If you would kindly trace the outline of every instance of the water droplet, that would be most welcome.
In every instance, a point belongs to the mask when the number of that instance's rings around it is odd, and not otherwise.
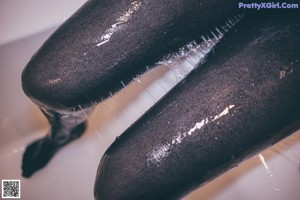
[[[232,28],[232,26],[227,23],[229,22],[227,22],[225,23],[227,27]]]
[[[159,82],[158,81],[158,85],[165,91],[166,94],[168,91],[168,90],[164,88],[162,84]]]
[[[121,83],[122,84],[125,89],[126,87],[126,86],[122,80]]]
[[[210,47],[211,44],[207,41],[209,40],[205,40],[207,39],[203,36],[201,36],[201,37],[205,43],[207,47]]]
[[[134,78],[132,79],[135,81],[136,81],[141,84],[140,76],[139,75]]]
[[[231,19],[228,20],[228,21],[232,26],[235,25]]]
[[[273,189],[276,191],[280,191],[280,190],[277,184],[274,180],[273,178],[273,174],[270,169],[265,160],[265,159],[262,154],[257,155],[259,156],[259,158],[263,165],[266,170],[266,171],[269,175],[271,179],[273,185]]]
[[[78,106],[84,115],[87,120],[88,120],[88,116],[87,115],[81,106],[82,105],[78,105]]]

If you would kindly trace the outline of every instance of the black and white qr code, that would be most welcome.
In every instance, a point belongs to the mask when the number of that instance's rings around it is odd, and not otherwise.
[[[20,180],[2,180],[2,198],[8,198],[6,199],[13,198],[20,198],[20,188]]]

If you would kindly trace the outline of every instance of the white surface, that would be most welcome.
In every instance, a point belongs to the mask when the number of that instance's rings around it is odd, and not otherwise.
[[[54,24],[52,19],[61,19],[64,14],[57,17],[51,18],[50,22],[45,23],[41,21],[41,26],[27,30],[20,30],[20,34],[5,40],[6,45],[0,45],[0,95],[0,179],[21,179],[23,200],[51,200],[55,199],[72,200],[93,199],[93,186],[98,163],[105,150],[114,140],[116,135],[120,134],[166,91],[153,81],[160,77],[165,77],[159,81],[167,89],[172,86],[176,78],[166,74],[166,68],[160,68],[141,80],[143,85],[135,83],[131,85],[114,97],[97,106],[89,121],[89,127],[83,137],[67,146],[58,153],[46,168],[38,172],[30,179],[23,179],[21,175],[21,161],[24,148],[32,141],[43,136],[48,131],[48,125],[44,117],[32,102],[22,93],[20,78],[22,69],[36,50],[56,27],[49,29]],[[265,159],[268,171],[260,158],[256,156],[196,191],[184,199],[188,200],[250,200],[265,199],[280,200],[285,199],[298,200],[300,195],[300,178],[299,174],[300,154],[300,132],[261,154]],[[22,18],[34,19],[40,16],[28,11],[23,10],[27,5],[44,12],[56,13],[56,11],[48,11],[44,10],[46,4],[30,4],[28,0],[26,5],[24,1],[2,0],[0,4],[1,11],[9,11],[12,6]],[[61,2],[72,2],[65,0],[46,2],[63,8]],[[0,26],[5,27],[8,21],[3,20],[3,12],[1,16]],[[36,35],[19,39],[33,33]],[[18,41],[7,43],[7,41],[15,40],[18,37]],[[16,8],[16,2],[20,2]],[[13,7],[9,2],[15,4]],[[70,6],[65,3],[66,8]],[[6,8],[2,7],[5,3]],[[14,32],[15,28],[10,30]],[[22,26],[17,26],[22,29]]]
[[[28,36],[46,29],[56,26],[61,23],[65,20],[87,0],[49,0],[0,0],[0,45],[19,39],[23,37]]]

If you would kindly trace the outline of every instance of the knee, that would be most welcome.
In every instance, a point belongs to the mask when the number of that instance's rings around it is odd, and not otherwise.
[[[46,57],[40,54],[36,54],[30,61],[24,69],[22,73],[22,86],[23,90],[28,97],[35,103],[39,106],[44,108],[48,108],[56,110],[73,110],[76,106],[80,105],[84,105],[87,101],[86,95],[83,95],[82,88],[82,84],[71,72],[68,65],[63,66],[53,62],[54,59],[50,60]]]

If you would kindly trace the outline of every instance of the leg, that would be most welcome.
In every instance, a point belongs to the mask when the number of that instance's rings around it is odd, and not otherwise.
[[[94,191],[95,199],[99,200],[122,199],[178,199],[198,186],[202,185],[235,166],[243,160],[291,134],[300,127],[300,77],[299,22],[293,17],[285,19],[279,15],[261,16],[255,18],[251,15],[240,22],[235,31],[225,36],[227,39],[216,48],[216,54],[201,67],[188,76],[183,83],[179,84],[142,117],[122,134],[109,148],[101,159],[97,174]]]

